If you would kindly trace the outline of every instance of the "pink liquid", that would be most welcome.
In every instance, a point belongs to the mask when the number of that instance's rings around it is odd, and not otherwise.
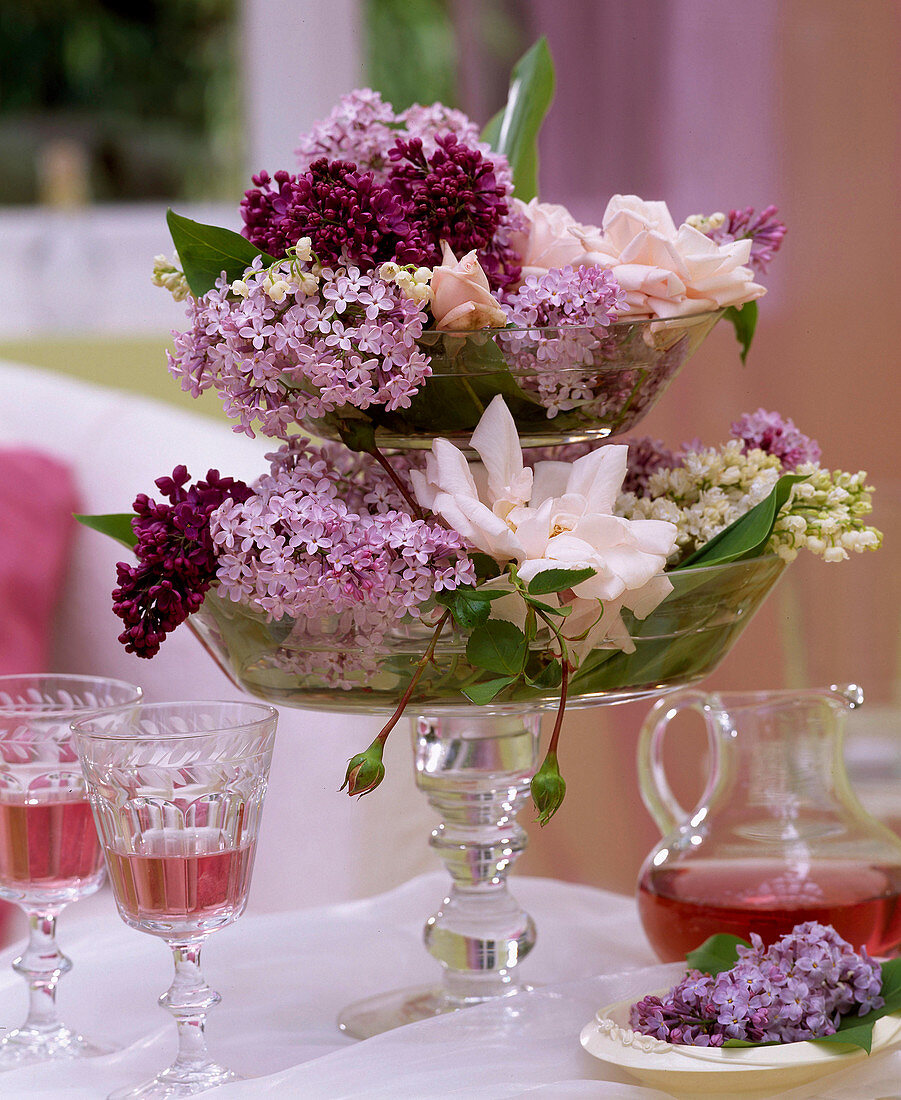
[[[679,961],[711,935],[722,932],[748,939],[750,932],[757,932],[768,945],[800,923],[811,920],[830,925],[857,950],[863,944],[872,955],[894,955],[901,945],[901,869],[862,865],[852,861],[814,864],[803,877],[786,872],[784,865],[755,860],[742,867],[712,862],[704,866],[654,869],[642,876],[637,897],[640,916],[648,939],[661,961]]]
[[[77,888],[83,880],[95,880],[102,870],[103,857],[90,806],[85,800],[76,798],[56,800],[49,798],[41,801],[0,800],[0,885],[14,890],[37,886],[42,892]]]
[[[201,829],[190,832],[170,832],[156,831],[144,834],[140,854],[109,850],[106,854],[110,877],[117,903],[125,919],[146,928],[145,921],[163,931],[175,927],[186,929],[220,926],[237,916],[242,910],[248,889],[254,854],[253,841],[235,849],[221,847],[219,830]]]

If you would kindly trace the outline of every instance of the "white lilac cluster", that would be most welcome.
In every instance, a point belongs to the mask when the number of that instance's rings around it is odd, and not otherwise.
[[[650,474],[641,495],[631,492],[622,493],[617,502],[617,513],[632,519],[652,519],[665,520],[676,525],[678,532],[671,563],[683,559],[770,495],[783,470],[779,458],[759,449],[745,451],[741,440],[731,440],[721,447],[686,450],[679,454],[679,466],[661,466]]]
[[[510,324],[517,327],[506,332],[499,338],[512,371],[523,374],[519,383],[526,388],[535,388],[551,419],[560,412],[589,406],[597,398],[598,376],[597,365],[609,325],[621,304],[621,290],[610,272],[598,267],[572,267],[568,265],[539,276],[529,275],[516,291],[508,295],[502,304]]]
[[[318,158],[339,159],[352,162],[362,171],[371,171],[378,183],[387,179],[392,164],[387,154],[399,136],[405,140],[420,139],[427,158],[437,150],[436,136],[452,133],[464,144],[492,160],[498,182],[512,192],[512,174],[506,158],[495,155],[488,144],[480,141],[479,126],[462,112],[439,103],[426,106],[415,104],[397,115],[391,105],[383,101],[378,92],[366,88],[355,90],[341,97],[327,118],[315,124],[310,131],[301,136],[295,152],[299,169],[303,171]]]
[[[220,279],[213,290],[191,302],[188,314],[193,327],[175,336],[175,354],[169,356],[169,369],[193,396],[212,386],[219,392],[227,415],[237,421],[241,430],[253,436],[255,426],[267,435],[285,438],[291,425],[307,417],[321,417],[347,404],[363,410],[376,403],[390,410],[408,407],[412,395],[431,373],[429,360],[416,345],[427,317],[420,305],[391,283],[351,265],[327,269],[311,262],[299,249],[296,254],[269,268],[257,257],[242,279],[229,285]]]
[[[804,480],[795,486],[789,506],[784,510],[776,524],[770,544],[772,551],[788,561],[793,560],[802,548],[823,557],[828,563],[849,559],[849,553],[878,549],[882,541],[882,534],[863,519],[872,512],[872,487],[867,485],[865,472],[830,471],[812,463],[805,463],[797,467],[795,472],[804,476]]]
[[[414,518],[394,484],[369,456],[351,452],[339,444],[311,445],[308,439],[296,438],[271,456],[271,473],[257,480],[247,501],[226,500],[211,516],[210,527],[218,559],[219,594],[262,610],[272,621],[290,617],[319,630],[322,619],[339,616],[345,628],[364,632],[373,645],[398,617],[419,618],[436,593],[475,582],[474,572],[460,536],[437,522]]]
[[[756,447],[747,448],[743,441],[734,439],[719,448],[684,449],[672,459],[679,465],[661,465],[647,476],[645,485],[637,492],[622,493],[617,502],[617,513],[627,518],[666,520],[676,525],[678,534],[670,565],[677,564],[767,497],[786,469],[778,456]],[[790,561],[804,548],[831,562],[846,559],[849,553],[879,548],[882,535],[864,521],[871,511],[871,488],[865,484],[866,474],[828,470],[808,461],[797,466],[791,471],[804,478],[793,487],[791,497],[781,511],[766,550]]]
[[[675,1044],[721,1046],[729,1039],[757,1042],[794,1042],[834,1034],[845,1015],[861,1016],[882,1007],[881,968],[861,946],[859,954],[829,926],[807,921],[767,948],[758,934],[751,934],[752,947],[738,947],[739,962],[732,968],[713,976],[693,970],[664,997],[647,996],[630,1008],[630,1026],[635,1030]]]

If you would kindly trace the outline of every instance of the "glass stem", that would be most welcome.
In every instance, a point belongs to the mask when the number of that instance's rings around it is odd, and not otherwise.
[[[159,998],[160,1005],[169,1010],[176,1020],[178,1037],[177,1056],[171,1070],[181,1076],[201,1072],[213,1064],[208,1053],[205,1036],[206,1012],[221,1001],[221,996],[207,984],[200,969],[201,940],[187,943],[170,943],[174,958],[175,974],[170,989]]]
[[[59,951],[55,936],[58,910],[26,910],[29,924],[29,941],[23,954],[12,962],[13,968],[25,978],[29,987],[29,1008],[27,1018],[21,1030],[45,1034],[61,1028],[56,1002],[56,994],[59,977],[71,970],[72,962]]]
[[[426,948],[444,966],[444,999],[448,1008],[473,1004],[515,991],[522,986],[517,967],[535,944],[535,924],[507,890],[507,870],[526,847],[527,835],[514,818],[529,797],[529,785],[536,768],[540,714],[494,715],[470,711],[418,717],[415,726],[417,783],[443,821],[433,830],[430,843],[446,864],[453,884],[439,911],[430,918],[425,929]]]

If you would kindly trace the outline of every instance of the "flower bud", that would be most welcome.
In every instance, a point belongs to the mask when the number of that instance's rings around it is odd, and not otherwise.
[[[530,785],[532,799],[539,815],[537,820],[541,826],[545,825],[557,811],[562,803],[565,795],[566,785],[559,771],[556,754],[549,752],[540,768],[533,778]]]
[[[383,748],[383,742],[377,738],[364,753],[357,754],[349,762],[344,782],[339,790],[343,790],[346,786],[349,796],[357,795],[361,796],[375,789],[381,782],[385,775],[385,767],[382,760]]]

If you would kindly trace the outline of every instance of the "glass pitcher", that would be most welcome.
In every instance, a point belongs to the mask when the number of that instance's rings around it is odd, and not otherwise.
[[[846,714],[864,701],[860,688],[850,685],[820,690],[709,694],[688,690],[659,701],[646,718],[639,738],[638,763],[641,795],[664,836],[645,860],[639,877],[638,906],[645,932],[659,958],[677,962],[715,932],[727,932],[747,939],[755,931],[769,944],[800,922],[812,920],[831,925],[857,950],[863,943],[872,955],[894,955],[901,945],[901,839],[868,814],[852,792],[845,770],[842,747]],[[709,776],[698,806],[689,814],[679,805],[668,784],[663,761],[664,736],[669,722],[684,709],[697,710],[705,720],[709,744]]]

